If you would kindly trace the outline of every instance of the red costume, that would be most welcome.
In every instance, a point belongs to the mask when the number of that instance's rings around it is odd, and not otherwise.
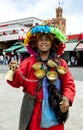
[[[35,92],[37,91],[35,91],[37,87],[38,82],[36,76],[34,74],[34,69],[32,67],[33,64],[37,62],[36,57],[34,56],[32,56],[26,59],[21,63],[20,68],[16,70],[14,77],[14,81],[10,82],[12,81],[7,81],[10,85],[16,88],[19,88],[21,86],[23,87],[23,91],[26,92],[26,91],[32,95],[35,95],[36,93],[37,99],[33,112],[33,113],[30,120],[29,127],[28,126],[27,130],[44,130],[47,128],[40,128],[40,124],[42,111],[42,101],[43,97],[42,86],[38,93]],[[74,81],[70,72],[67,66],[65,61],[62,59],[60,59],[60,65],[65,67],[67,71],[67,73],[61,76],[60,76],[63,93],[63,95],[67,97],[70,101],[70,105],[72,105],[73,99],[74,101],[75,91],[75,86]],[[64,124],[58,124],[60,125],[53,126],[47,129],[50,130],[64,130]]]

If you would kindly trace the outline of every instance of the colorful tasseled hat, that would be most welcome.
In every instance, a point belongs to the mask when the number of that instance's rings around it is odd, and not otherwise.
[[[50,23],[49,24],[48,20],[44,21],[41,25],[32,26],[34,27],[31,28],[30,29],[27,33],[24,41],[24,44],[28,50],[29,53],[35,55],[36,55],[36,51],[35,47],[36,49],[37,39],[37,35],[41,34],[39,33],[44,33],[49,34],[52,38],[53,36],[52,40],[54,40],[54,44],[53,49],[54,47],[57,48],[57,52],[55,52],[59,55],[61,55],[62,54],[64,49],[66,46],[64,43],[66,42],[66,38],[65,35],[60,31],[62,30],[60,30],[56,27]],[[58,40],[58,45],[57,43]]]

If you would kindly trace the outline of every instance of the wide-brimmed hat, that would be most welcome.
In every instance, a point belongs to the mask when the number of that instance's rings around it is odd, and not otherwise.
[[[56,49],[57,47],[57,54],[60,55],[61,55],[63,50],[64,50],[65,46],[66,39],[65,35],[60,31],[62,30],[60,30],[55,26],[51,24],[46,23],[48,22],[45,23],[44,21],[44,24],[34,26],[31,28],[30,29],[27,33],[24,41],[24,44],[27,48],[29,53],[35,55],[36,55],[36,50],[37,46],[36,48],[37,42],[37,35],[44,33],[49,34],[50,37],[53,41],[54,39],[54,44],[53,49]]]

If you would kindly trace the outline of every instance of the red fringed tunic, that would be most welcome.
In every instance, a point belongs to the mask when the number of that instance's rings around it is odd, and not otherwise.
[[[29,130],[64,130],[64,124],[59,124],[59,125],[48,128],[40,128],[41,117],[42,111],[42,104],[41,100],[43,99],[42,86],[39,92],[37,94],[36,92],[36,88],[37,88],[38,81],[35,82],[36,79],[37,81],[37,79],[34,74],[34,69],[32,67],[33,64],[37,62],[35,57],[33,56],[32,56],[28,58],[23,61],[20,66],[19,69],[17,69],[15,73],[13,82],[7,81],[10,85],[16,88],[19,88],[21,85],[23,88],[24,93],[26,91],[31,94],[33,95],[36,93],[37,97],[38,100],[35,105],[32,116],[30,121],[29,128],[26,129]],[[74,81],[70,72],[66,63],[63,59],[61,59],[60,64],[61,65],[65,67],[66,67],[67,71],[66,75],[60,76],[62,88],[63,92],[63,95],[70,99],[71,105],[72,105],[74,99],[75,93],[75,86]],[[24,77],[22,77],[21,73],[22,75],[23,73]],[[34,81],[32,81],[33,79]],[[27,78],[24,78],[25,77]]]

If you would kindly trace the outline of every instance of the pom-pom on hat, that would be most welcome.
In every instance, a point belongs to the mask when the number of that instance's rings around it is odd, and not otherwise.
[[[44,21],[41,25],[37,25],[33,27],[27,32],[24,42],[24,44],[27,48],[29,53],[35,55],[36,55],[36,50],[35,50],[37,42],[36,39],[37,41],[37,35],[42,34],[40,33],[45,33],[49,35],[52,40],[54,40],[55,48],[57,48],[57,54],[60,55],[61,55],[65,47],[65,44],[64,43],[66,42],[66,38],[62,32],[58,28],[53,25],[52,24],[51,22],[50,24],[48,20]],[[58,39],[58,45],[57,43],[56,39],[57,41]]]

